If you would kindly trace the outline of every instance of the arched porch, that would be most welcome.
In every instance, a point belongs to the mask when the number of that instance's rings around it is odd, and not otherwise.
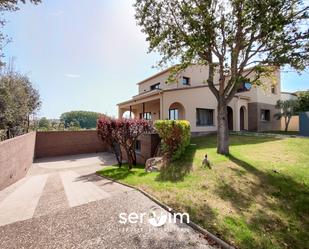
[[[168,119],[173,120],[184,120],[185,118],[185,110],[184,106],[180,103],[179,102],[175,102],[171,104],[168,111]]]

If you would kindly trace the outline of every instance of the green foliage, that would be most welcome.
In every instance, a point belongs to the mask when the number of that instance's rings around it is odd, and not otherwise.
[[[43,131],[66,131],[64,130],[72,131],[76,131],[81,129],[78,122],[76,121],[71,122],[66,128],[64,125],[64,123],[57,119],[48,119],[45,117],[43,117],[39,120],[33,120],[30,124],[32,130]]]
[[[305,112],[309,111],[309,91],[303,91],[305,92],[301,92],[298,97],[298,107],[295,109],[299,112]]]
[[[190,143],[191,132],[190,131],[190,123],[185,120],[159,120],[155,122],[155,128],[161,138],[163,152],[165,153],[168,158],[175,160],[179,158],[184,152],[186,148]]]
[[[70,111],[72,112],[68,112],[61,114],[60,119],[64,124],[66,128],[72,127],[86,129],[96,128],[98,118],[103,115],[101,114],[96,112],[86,111]]]
[[[80,124],[78,120],[74,119],[73,121],[69,123],[67,127],[68,129],[68,130],[72,131],[76,131],[81,129],[81,128]]]
[[[135,5],[137,21],[146,35],[149,42],[151,51],[159,51],[162,55],[161,63],[165,63],[174,59],[180,60],[180,66],[187,66],[192,63],[208,64],[217,63],[213,61],[214,56],[219,60],[218,69],[231,73],[233,77],[240,76],[242,71],[249,63],[256,66],[255,70],[260,72],[264,65],[281,65],[288,64],[297,69],[302,70],[308,63],[308,28],[301,27],[308,18],[308,7],[300,0],[275,0],[263,1],[241,0],[216,0],[186,0],[182,1],[174,0],[136,0]]]
[[[40,130],[44,129],[42,130],[47,130],[51,128],[51,124],[49,120],[45,117],[42,117],[39,121],[38,127]]]
[[[29,130],[30,120],[30,115],[34,114],[40,107],[41,103],[39,94],[37,90],[32,86],[30,79],[26,76],[15,72],[10,71],[5,73],[0,76],[0,129],[5,130],[7,134],[7,138],[13,137],[17,135],[25,133]]]
[[[180,62],[177,66],[170,70],[172,74],[176,75],[187,67],[192,64],[207,66],[208,72],[208,78],[204,79],[217,100],[218,104],[218,154],[229,154],[228,143],[228,133],[227,128],[224,124],[227,119],[226,106],[236,94],[240,85],[250,79],[251,83],[261,85],[261,77],[269,77],[278,67],[287,65],[299,71],[303,70],[309,65],[309,52],[308,7],[300,0],[271,0],[263,1],[241,0],[136,0],[135,5],[137,22],[142,28],[148,42],[150,52],[158,52],[162,56],[159,66],[163,66],[171,62]]]
[[[292,116],[296,114],[296,111],[295,111],[298,105],[298,101],[296,100],[285,100],[287,101],[278,100],[276,104],[276,109],[279,109],[279,112],[278,112],[273,116],[279,120],[282,118],[284,118],[285,124],[285,131],[287,131]]]
[[[2,141],[6,139],[6,134],[5,130],[0,130],[0,141]]]

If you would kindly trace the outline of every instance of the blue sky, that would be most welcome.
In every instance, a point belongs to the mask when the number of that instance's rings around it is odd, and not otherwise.
[[[39,6],[29,5],[21,5],[20,11],[5,15],[8,21],[4,31],[13,40],[5,48],[6,61],[11,57],[15,57],[15,65],[16,69],[27,74],[40,92],[43,104],[38,116],[56,118],[65,111],[78,110],[87,110],[96,111],[113,115],[117,114],[116,104],[130,98],[137,93],[136,83],[159,70],[151,67],[159,60],[158,54],[147,54],[148,45],[134,18],[133,0],[68,0],[64,1],[56,0],[44,1]],[[309,73],[305,72],[301,75],[289,72],[282,72],[282,91],[295,91],[309,88]]]

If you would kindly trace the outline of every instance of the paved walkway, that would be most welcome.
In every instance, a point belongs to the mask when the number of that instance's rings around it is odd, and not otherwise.
[[[149,209],[157,205],[139,192],[102,178],[93,173],[105,166],[115,163],[113,156],[107,153],[100,153],[40,160],[33,164],[26,177],[0,192],[0,248],[114,248],[212,248],[204,238],[186,225],[182,224],[167,223],[161,227],[154,227],[144,220],[133,224],[123,224],[119,222],[119,213],[129,214],[133,212],[138,214],[147,213]]]

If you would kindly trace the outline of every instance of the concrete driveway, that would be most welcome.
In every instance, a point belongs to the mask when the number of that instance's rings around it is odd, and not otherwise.
[[[106,165],[115,164],[114,156],[106,152],[97,154],[90,154],[46,159],[35,162],[26,177],[0,192],[0,248],[117,248],[214,248],[199,234],[184,224],[169,222],[162,226],[158,227],[153,226],[145,219],[136,223],[120,223],[119,214],[128,215],[132,213],[148,215],[150,208],[160,210],[163,215],[168,213],[161,209],[152,201],[137,191],[102,178],[94,174],[99,169]]]

